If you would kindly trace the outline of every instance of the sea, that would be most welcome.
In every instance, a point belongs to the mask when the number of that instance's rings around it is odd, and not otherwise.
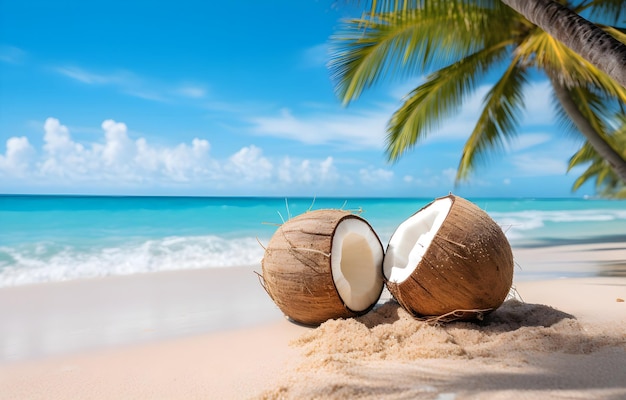
[[[279,226],[285,221],[308,210],[335,208],[351,211],[366,219],[377,233],[384,247],[400,223],[433,200],[429,198],[294,198],[272,197],[145,197],[33,195],[0,195],[0,287],[4,287],[91,278],[175,270],[259,265],[264,253],[264,247]],[[520,198],[470,198],[500,225],[514,248],[584,243],[613,242],[626,242],[626,201],[573,198],[562,199]]]

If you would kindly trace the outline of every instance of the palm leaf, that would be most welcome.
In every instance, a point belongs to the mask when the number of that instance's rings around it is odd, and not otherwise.
[[[367,4],[368,10],[361,18],[344,22],[342,33],[332,38],[333,52],[330,67],[337,94],[345,104],[359,97],[363,91],[385,77],[421,76],[430,73],[423,84],[412,91],[389,121],[387,133],[387,156],[394,161],[454,112],[491,67],[502,61],[505,56],[512,56],[512,62],[484,99],[484,108],[473,131],[465,145],[457,174],[457,181],[466,178],[477,162],[491,150],[501,148],[504,141],[516,133],[518,114],[523,106],[521,90],[527,80],[527,72],[531,67],[544,71],[562,87],[566,88],[568,94],[594,128],[609,140],[614,112],[623,113],[626,103],[626,89],[571,50],[498,0],[371,0],[359,2]],[[626,28],[615,25],[626,13],[626,0],[580,0],[573,2],[557,0],[580,13],[597,18],[595,22],[618,40],[626,43]],[[610,190],[616,176],[587,144],[570,159],[570,166],[590,163],[587,171],[575,182],[579,185],[594,177],[605,193]],[[557,113],[565,128],[574,130],[562,107],[558,105]]]
[[[329,66],[338,97],[345,103],[358,98],[363,90],[369,87],[382,78],[392,73],[397,77],[402,76],[425,67],[429,64],[444,64],[450,62],[456,58],[456,52],[464,50],[461,48],[449,47],[447,51],[438,52],[433,55],[432,51],[440,46],[434,35],[441,23],[434,21],[423,21],[418,23],[411,21],[405,21],[401,23],[391,24],[384,21],[370,25],[366,28],[362,28],[362,20],[353,20],[346,23],[340,37],[333,38],[331,44],[331,57]],[[442,37],[439,42],[452,42]]]
[[[522,57],[523,63],[534,66],[559,78],[564,86],[574,86],[589,85],[594,86],[608,95],[614,97],[622,103],[626,103],[626,89],[606,74],[598,69],[559,41],[540,29],[536,29],[518,46],[517,51]]]
[[[482,50],[428,76],[425,82],[410,93],[402,105],[393,115],[388,125],[387,146],[386,152],[391,161],[396,160],[406,151],[414,146],[416,142],[424,137],[444,119],[456,111],[468,93],[475,89],[476,81],[488,71],[490,67],[504,58],[507,54],[507,43],[505,42],[491,48]]]
[[[512,18],[514,14],[495,15],[493,10],[481,10],[473,2],[445,1],[427,2],[428,7],[407,11],[400,14],[376,14],[344,22],[338,34],[331,38],[331,58],[329,66],[337,95],[346,104],[359,97],[363,90],[369,87],[385,76],[392,75],[396,77],[419,74],[451,64],[481,49],[502,41],[506,18]]]
[[[599,25],[601,28],[621,42],[626,44],[626,29],[622,28],[612,27],[614,26]]]
[[[587,87],[574,87],[570,88],[564,88],[581,113],[590,123],[594,130],[606,139],[609,128],[605,121],[612,119],[617,107],[613,99],[602,94]],[[580,133],[573,123],[560,102],[556,102],[555,111],[558,119],[563,125],[567,125],[571,132]]]
[[[621,197],[626,189],[623,183],[608,163],[597,153],[589,143],[585,143],[570,159],[568,169],[568,171],[577,166],[590,163],[586,170],[576,179],[573,185],[573,190],[577,190],[585,183],[595,178],[595,185],[602,195],[609,197]],[[607,142],[626,160],[626,115],[618,113],[614,120],[619,124],[617,129],[611,134],[607,136]]]
[[[589,143],[585,143],[570,159],[568,167],[568,171],[576,166],[581,165],[594,160],[598,157],[597,153]]]
[[[465,144],[456,177],[457,181],[466,179],[476,162],[477,158],[484,156],[486,151],[502,147],[503,139],[514,135],[518,122],[519,111],[523,106],[522,88],[527,81],[527,70],[514,59],[505,72],[488,93],[485,97],[483,110],[473,131]]]

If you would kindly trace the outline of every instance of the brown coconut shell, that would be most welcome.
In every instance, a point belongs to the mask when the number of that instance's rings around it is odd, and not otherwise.
[[[332,243],[336,228],[344,219],[355,218],[361,220],[373,230],[363,218],[346,211],[334,209],[326,209],[307,212],[288,220],[276,231],[266,248],[262,263],[262,282],[268,294],[284,314],[295,322],[307,325],[318,325],[330,319],[353,317],[364,314],[370,310],[376,303],[364,310],[356,311],[350,309],[343,303],[334,283],[331,266]],[[377,297],[381,295],[384,285],[381,278],[380,292]],[[380,244],[381,252],[384,247]]]
[[[407,279],[399,283],[390,282],[385,275],[386,285],[393,296],[403,308],[417,317],[441,317],[442,321],[479,318],[500,306],[506,298],[511,288],[514,269],[513,254],[509,243],[502,229],[488,214],[473,203],[463,198],[450,194],[452,205],[447,216],[418,265]],[[418,213],[433,204],[433,202],[418,211]]]

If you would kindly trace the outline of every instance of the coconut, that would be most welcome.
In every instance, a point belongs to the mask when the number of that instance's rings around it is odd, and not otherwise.
[[[329,319],[342,318],[364,314],[376,304],[382,292],[384,285],[382,273],[383,247],[378,237],[372,228],[363,218],[343,210],[330,209],[306,212],[285,222],[275,233],[268,244],[262,262],[262,282],[268,294],[286,316],[297,322],[308,325],[317,325]]]
[[[487,213],[471,202],[451,194],[432,202],[403,222],[392,235],[387,248],[383,264],[385,282],[390,292],[403,308],[417,317],[439,317],[443,320],[480,318],[501,305],[509,293],[512,283],[514,265],[511,247],[501,228]]]

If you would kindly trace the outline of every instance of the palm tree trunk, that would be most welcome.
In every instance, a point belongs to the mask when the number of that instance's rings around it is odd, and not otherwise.
[[[602,137],[596,130],[585,116],[583,115],[565,87],[561,84],[559,80],[551,76],[549,76],[557,98],[570,118],[596,152],[608,162],[612,169],[621,180],[626,183],[626,162]]]
[[[500,0],[505,4],[521,14],[527,19],[567,46],[595,66],[610,76],[626,88],[626,45],[568,8],[552,0]]]

